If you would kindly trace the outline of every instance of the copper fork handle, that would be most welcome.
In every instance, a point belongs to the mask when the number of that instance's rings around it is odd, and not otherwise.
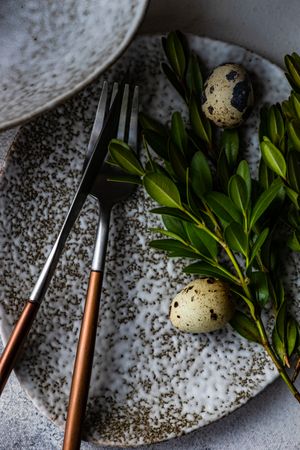
[[[25,306],[22,313],[15,326],[8,342],[1,356],[0,361],[0,396],[4,388],[8,378],[15,365],[23,347],[23,345],[31,328],[31,326],[34,320],[40,305],[38,302],[34,302],[28,301]]]
[[[82,322],[77,350],[73,373],[66,425],[63,446],[63,450],[78,450],[80,447],[82,426],[84,418],[88,395],[93,359],[97,327],[100,300],[103,275],[103,271],[91,271]]]

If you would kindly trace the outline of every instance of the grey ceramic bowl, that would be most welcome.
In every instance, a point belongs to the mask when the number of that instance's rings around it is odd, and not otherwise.
[[[0,0],[0,130],[15,126],[52,107],[59,102],[82,88],[112,63],[130,43],[144,15],[149,0],[66,0],[62,1],[56,0]]]

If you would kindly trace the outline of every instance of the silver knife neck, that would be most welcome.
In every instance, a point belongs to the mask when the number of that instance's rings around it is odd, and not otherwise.
[[[37,281],[34,287],[30,296],[30,301],[40,303],[43,299],[45,295],[49,285],[54,273],[60,256],[70,231],[74,224],[76,219],[77,218],[85,200],[84,198],[80,203],[78,202],[73,202],[64,223],[58,236],[45,263]]]

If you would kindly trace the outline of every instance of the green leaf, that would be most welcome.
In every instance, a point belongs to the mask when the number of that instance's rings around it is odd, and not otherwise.
[[[228,191],[228,184],[231,174],[231,173],[227,159],[224,149],[223,148],[220,152],[217,162],[217,171],[216,176],[217,174],[217,179],[223,191],[226,192]]]
[[[232,170],[235,168],[237,161],[239,153],[239,135],[237,129],[225,129],[222,133],[221,138],[221,143],[220,141],[221,148],[225,150],[224,151],[226,156],[229,168]]]
[[[287,349],[288,357],[292,355],[298,342],[299,336],[298,326],[296,321],[293,317],[289,317],[289,318],[287,322],[287,329],[286,333],[287,341]]]
[[[259,132],[259,141],[262,141],[264,136],[268,136],[268,112],[269,110],[267,106],[265,105],[261,108],[260,113]]]
[[[290,96],[288,100],[283,101],[281,105],[283,113],[286,119],[291,120],[295,118],[297,118],[296,113],[294,110],[294,106]],[[266,135],[266,134],[267,133],[263,134]]]
[[[242,312],[237,310],[236,310],[234,315],[232,319],[231,318],[230,323],[234,329],[236,331],[243,337],[250,341],[254,342],[261,343],[261,340],[259,332],[254,321]]]
[[[190,190],[189,193],[188,202],[188,206],[193,216],[197,218],[202,222],[203,218],[204,220],[203,214],[203,210],[200,208],[198,199],[192,190]]]
[[[185,245],[180,242],[176,240],[170,239],[162,239],[158,240],[154,240],[149,243],[149,246],[156,249],[166,251],[168,252],[168,256],[173,257],[186,257],[196,259],[194,258],[199,259],[199,254],[195,253],[188,249]]]
[[[280,147],[283,139],[284,137],[285,130],[283,118],[281,112],[280,106],[278,105],[272,105],[268,113],[268,136],[273,144],[276,146]]]
[[[259,182],[262,187],[264,190],[268,189],[271,184],[274,180],[275,176],[274,172],[270,170],[262,158],[261,159],[259,165]]]
[[[244,231],[243,226],[236,222],[232,222],[225,228],[224,233],[225,240],[231,249],[242,254],[246,256],[248,251],[248,239],[246,234]]]
[[[178,181],[178,177],[174,171],[173,167],[169,161],[165,161],[165,169],[167,173],[167,176],[171,178],[174,182]]]
[[[163,63],[162,62],[161,67],[165,75],[169,81],[173,86],[177,92],[181,95],[181,97],[185,99],[185,91],[182,85],[178,80],[175,74],[171,68],[167,64]]]
[[[292,235],[289,238],[287,243],[289,248],[294,251],[296,252],[300,252],[300,235],[299,231],[293,231]]]
[[[287,177],[290,185],[298,194],[300,191],[300,152],[296,151],[290,151],[288,154],[288,162],[287,160],[288,168],[288,175]]]
[[[154,119],[142,112],[140,112],[139,115],[139,121],[141,126],[143,130],[149,130],[155,132],[155,133],[164,137],[167,139],[168,137],[168,131],[166,127],[156,120]]]
[[[152,173],[154,172],[168,177],[169,175],[166,169],[155,161],[152,160],[151,162],[149,161],[146,162],[145,169],[146,173]]]
[[[273,332],[278,339],[280,340],[281,344],[282,345],[280,346],[278,342],[275,344],[278,345],[278,352],[280,348],[280,347],[282,347],[283,362],[284,361],[286,360],[284,359],[287,354],[286,345],[287,340],[286,342],[287,334],[286,336],[287,326],[287,305],[285,300],[283,296],[283,299],[281,300],[281,304],[277,312],[275,322],[275,328],[274,326],[275,333]],[[284,296],[284,290],[282,295]],[[280,356],[279,352],[278,355]],[[277,352],[277,347],[276,350]]]
[[[290,98],[290,102],[292,103],[293,107],[294,114],[297,119],[300,120],[300,97],[298,93],[292,92]]]
[[[203,89],[203,80],[200,68],[198,57],[194,52],[192,52],[189,58],[187,70],[186,75],[186,82],[189,92],[189,96],[194,95],[199,98],[201,97]]]
[[[185,72],[186,64],[186,60],[184,51],[184,47],[181,41],[179,33],[174,32],[170,32],[167,37],[166,44],[165,48],[167,57],[171,66],[176,74],[179,78],[183,78]]]
[[[167,215],[176,218],[181,219],[185,221],[191,222],[192,220],[187,214],[180,210],[175,208],[169,207],[160,207],[149,210],[151,213],[158,214],[166,216]]]
[[[300,88],[300,66],[295,53],[291,54],[293,55],[286,55],[284,59],[286,67],[288,71],[287,77],[293,89],[299,90]]]
[[[245,302],[249,309],[249,312],[254,316],[256,312],[256,306],[253,302],[252,299],[250,299],[246,296],[244,294],[241,287],[239,287],[231,286],[231,291],[237,295]]]
[[[273,328],[272,337],[272,341],[273,347],[276,353],[276,354],[281,361],[285,365],[286,352],[284,343],[282,341],[279,336],[277,331],[276,326]]]
[[[167,230],[174,233],[182,238],[182,239],[187,240],[187,235],[183,222],[177,218],[167,215],[162,215],[162,220]]]
[[[174,232],[169,231],[161,228],[155,227],[151,228],[150,227],[150,231],[155,232],[153,233],[161,234],[168,237],[178,241],[185,245],[185,242],[183,238],[179,235]]]
[[[243,212],[247,210],[249,199],[248,193],[247,186],[243,178],[239,175],[234,175],[229,179],[228,190],[229,196],[234,203],[241,212]]]
[[[240,223],[242,222],[242,218],[240,213],[234,204],[229,197],[224,194],[214,191],[207,194],[205,198],[206,202],[219,219],[223,220],[223,221],[228,223],[232,222],[236,222]]]
[[[278,276],[275,280],[274,284],[275,286],[275,291],[276,295],[277,305],[278,306],[282,305],[285,300],[285,295],[284,286],[282,281]]]
[[[148,194],[158,203],[163,206],[177,208],[181,208],[181,201],[179,192],[174,182],[164,175],[156,173],[149,173],[144,176],[143,181],[144,186]]]
[[[114,182],[129,183],[138,185],[142,185],[142,181],[141,181],[140,177],[132,175],[125,175],[113,176],[113,175],[108,178],[108,181]]]
[[[149,242],[149,246],[153,248],[155,248],[161,250],[171,251],[176,249],[178,244],[177,240],[171,239],[160,239],[156,240],[153,240]]]
[[[116,167],[120,168],[119,167],[119,163],[118,165],[117,161],[115,161],[110,153],[109,152],[105,162],[111,166]]]
[[[204,230],[191,223],[185,223],[185,227],[188,237],[190,241],[197,250],[203,255],[208,258],[212,258],[213,260],[217,260],[218,248],[216,240],[211,236]]]
[[[225,272],[218,267],[216,267],[206,262],[196,262],[186,267],[183,271],[186,273],[194,273],[205,276],[216,278],[224,279],[224,280],[232,282],[232,278]]]
[[[251,255],[249,262],[249,266],[251,265],[255,258],[259,253],[261,248],[265,241],[268,236],[269,232],[269,228],[265,228],[259,235],[256,240],[252,248]]]
[[[283,284],[279,277],[277,277],[273,278],[271,273],[269,277],[268,275],[269,288],[269,292],[272,303],[272,307],[273,305],[275,312],[279,308],[281,304],[284,300],[284,289]],[[273,279],[270,278],[271,275]]]
[[[255,271],[257,272],[253,272],[250,274],[250,278],[251,282],[250,285],[252,288],[255,295],[257,301],[260,306],[263,307],[265,306],[269,299],[269,294],[268,279],[265,273],[261,271]]]
[[[277,178],[266,191],[262,193],[256,202],[253,208],[250,221],[250,228],[253,228],[257,221],[268,208],[272,203],[278,194],[283,185],[282,181],[278,178]]]
[[[170,139],[168,147],[169,147],[169,149],[168,154],[170,163],[173,170],[175,174],[179,181],[184,182],[186,181],[186,174],[187,164],[183,154],[173,143]]]
[[[194,191],[200,199],[205,193],[211,191],[212,187],[212,177],[209,165],[206,158],[202,152],[198,150],[193,157],[191,163],[191,183]]]
[[[182,118],[180,113],[178,112],[174,112],[172,116],[171,125],[171,137],[174,143],[178,149],[180,149],[183,154],[185,154],[188,144],[188,137],[187,133],[185,129],[185,125]]]
[[[297,230],[300,230],[300,211],[298,208],[293,205],[292,204],[289,208],[288,215],[288,221],[291,226]]]
[[[208,120],[203,114],[195,98],[192,97],[189,105],[190,113],[190,119],[192,127],[196,135],[210,146],[212,139],[212,135],[211,126]]]
[[[168,160],[168,137],[150,129],[146,129],[143,131],[145,139],[151,148],[155,151],[157,155],[166,160]]]
[[[292,120],[287,123],[287,125],[288,135],[294,149],[298,151],[300,151],[300,126],[297,121]]]
[[[186,201],[188,205],[189,208],[192,209],[191,204],[191,196],[192,194],[190,190],[190,169],[191,168],[187,167],[186,172],[185,187]]]
[[[120,140],[116,139],[111,139],[109,146],[109,150],[111,155],[113,159],[123,170],[132,175],[144,176],[144,170],[136,155],[127,144]]]
[[[283,301],[278,311],[276,316],[276,320],[275,324],[278,335],[283,343],[284,341],[285,343],[286,333],[286,312],[287,314],[286,307],[286,301]]]
[[[175,257],[186,258],[199,259],[199,257],[200,257],[198,253],[194,253],[193,251],[186,248],[182,248],[184,249],[178,249],[173,251],[168,254],[169,257]]]
[[[188,144],[185,153],[186,160],[190,162],[195,153],[200,149],[197,145],[193,140],[192,133],[190,129],[188,131]]]
[[[298,208],[299,206],[299,194],[295,191],[287,186],[285,186],[285,191],[287,195],[295,207]]]
[[[264,137],[264,141],[260,143],[262,155],[267,166],[272,170],[278,175],[285,178],[287,169],[286,164],[284,157],[279,149],[266,137]]]
[[[241,176],[245,183],[247,188],[248,200],[251,197],[252,183],[249,166],[248,162],[246,160],[242,160],[239,164],[236,173],[237,175]]]
[[[271,227],[270,230],[269,234],[265,241],[264,245],[261,248],[260,253],[260,257],[264,266],[268,269],[270,269],[271,265],[272,254],[273,246],[273,242],[275,227]]]

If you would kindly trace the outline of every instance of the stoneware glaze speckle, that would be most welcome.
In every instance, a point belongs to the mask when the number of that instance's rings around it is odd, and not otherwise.
[[[171,300],[192,278],[180,272],[186,261],[170,259],[148,247],[147,243],[152,237],[146,229],[159,225],[159,219],[148,211],[154,204],[139,188],[129,200],[114,207],[112,218],[94,364],[84,434],[84,438],[99,444],[133,446],[165,440],[188,432],[218,419],[239,407],[261,390],[276,377],[276,372],[262,348],[238,336],[229,325],[223,329],[207,334],[184,334],[172,327],[168,317]],[[187,115],[185,106],[161,72],[160,62],[163,58],[159,36],[144,36],[137,39],[116,64],[99,79],[75,97],[21,129],[9,154],[1,181],[0,229],[1,235],[0,257],[2,270],[0,274],[1,334],[6,341],[58,232],[79,179],[102,81],[120,80],[129,67],[141,89],[141,107],[147,113],[166,123],[170,118],[170,113],[176,109]],[[17,368],[17,376],[37,407],[60,426],[64,426],[72,370],[92,254],[97,214],[96,203],[88,200],[76,225],[69,238],[54,278],[28,340],[22,359]],[[255,108],[245,127],[243,143],[254,174],[258,158],[257,129],[259,110],[262,103],[280,101],[288,94],[288,86],[282,71],[267,61],[239,47],[191,35],[188,40],[209,71],[215,66],[228,61],[244,65],[252,76],[256,98]],[[299,263],[290,259],[291,267],[288,272],[291,295],[297,294]]]
[[[0,88],[0,130],[14,126],[55,105],[71,94],[82,88],[99,74],[119,56],[130,42],[144,15],[149,0],[67,0],[63,1],[11,0],[2,0],[0,4],[0,65],[1,69]]]

